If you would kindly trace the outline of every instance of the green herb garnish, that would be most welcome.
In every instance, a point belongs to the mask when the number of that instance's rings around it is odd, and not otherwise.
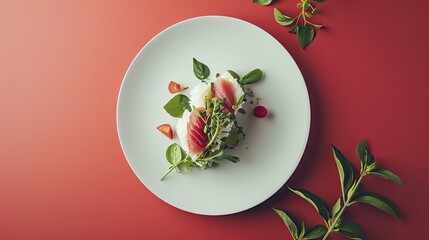
[[[164,107],[164,109],[172,116],[176,118],[180,118],[183,116],[183,112],[186,110],[192,111],[191,110],[191,108],[189,104],[190,100],[186,95],[180,94],[176,94]]]
[[[240,85],[247,85],[255,83],[263,79],[263,74],[261,70],[259,69],[255,69],[253,70],[244,76],[243,77],[241,80],[240,82],[239,80]]]
[[[365,140],[361,140],[356,150],[356,154],[361,163],[360,175],[358,179],[354,178],[353,169],[350,163],[340,151],[334,145],[332,148],[334,157],[338,170],[340,178],[342,194],[329,212],[328,205],[320,198],[306,190],[288,188],[293,192],[307,201],[316,209],[326,225],[318,225],[310,229],[306,230],[303,222],[300,231],[290,215],[285,212],[277,209],[273,209],[282,219],[289,230],[294,240],[324,238],[321,240],[326,240],[329,235],[334,232],[338,232],[350,239],[367,239],[364,233],[358,224],[354,222],[345,223],[343,216],[346,208],[356,203],[363,203],[377,208],[393,216],[398,219],[400,218],[396,207],[390,200],[385,197],[378,194],[369,192],[365,193],[361,193],[362,181],[365,176],[372,175],[393,181],[398,184],[402,185],[402,182],[398,176],[387,170],[377,168],[377,163],[368,148]]]
[[[205,64],[200,62],[194,58],[193,59],[193,71],[195,75],[198,79],[203,80],[207,79],[210,74],[210,69]]]

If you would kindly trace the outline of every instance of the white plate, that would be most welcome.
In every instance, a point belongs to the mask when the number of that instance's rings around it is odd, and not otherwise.
[[[310,126],[310,108],[308,94],[304,80],[296,64],[290,55],[277,40],[257,26],[235,18],[219,16],[207,16],[190,19],[176,24],[158,34],[141,50],[131,64],[124,78],[119,95],[117,110],[117,127],[122,148],[131,167],[139,179],[151,192],[170,205],[189,212],[206,215],[226,215],[246,210],[266,200],[285,184],[299,163],[306,145]],[[237,164],[226,162],[208,170],[197,169],[181,174],[174,172],[163,181],[159,180],[168,169],[169,165],[165,158],[165,150],[173,142],[157,131],[156,126],[167,123],[175,127],[177,120],[166,113],[163,107],[173,95],[167,91],[168,83],[172,80],[191,87],[200,82],[193,74],[192,61],[193,56],[210,67],[212,80],[217,72],[222,73],[230,68],[242,76],[255,68],[260,68],[265,74],[264,80],[252,87],[256,97],[263,98],[259,102],[269,109],[270,115],[264,119],[256,119],[251,112],[256,103],[247,102],[248,114],[241,117],[241,124],[245,127],[246,138],[242,145],[236,148],[234,153],[239,156],[241,161]],[[189,89],[184,93],[189,95]]]

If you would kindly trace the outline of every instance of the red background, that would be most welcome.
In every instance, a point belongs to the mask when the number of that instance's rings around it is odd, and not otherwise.
[[[278,0],[274,5],[265,7],[254,4],[250,0],[232,1],[228,0],[136,1],[65,1],[43,0],[38,1],[0,0],[0,81],[1,85],[0,106],[0,239],[202,239],[291,239],[287,230],[270,206],[287,210],[309,226],[322,222],[311,206],[284,188],[262,204],[244,212],[228,216],[212,217],[191,214],[171,207],[150,193],[131,171],[121,150],[117,136],[115,118],[117,96],[122,79],[129,64],[141,48],[161,30],[181,20],[202,15],[224,15],[244,19],[266,30],[281,42],[292,55],[302,71],[309,90],[312,110],[312,123],[308,146],[300,164],[287,185],[308,189],[333,204],[340,192],[338,175],[329,144],[334,143],[358,167],[359,163],[354,156],[354,148],[361,138],[366,138],[381,166],[398,174],[404,180],[405,188],[370,176],[364,182],[365,190],[376,191],[392,199],[399,207],[404,220],[400,222],[376,209],[364,206],[354,206],[347,210],[347,218],[359,222],[370,239],[421,239],[426,228],[429,196],[427,184],[429,120],[428,103],[429,80],[426,74],[429,56],[427,18],[428,1],[349,1],[331,0],[318,5],[320,12],[313,20],[328,27],[318,31],[314,42],[304,52],[287,29],[276,24],[273,18],[273,6],[291,15],[296,14],[295,1]],[[331,239],[344,239],[337,235]]]

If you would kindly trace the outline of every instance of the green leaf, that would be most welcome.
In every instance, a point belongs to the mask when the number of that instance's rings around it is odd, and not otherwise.
[[[298,28],[297,35],[297,40],[298,42],[304,50],[313,40],[314,38],[314,30],[311,26],[307,25],[303,25]]]
[[[174,143],[167,148],[166,153],[166,158],[168,162],[174,166],[178,165],[179,163],[182,159],[182,150],[180,146],[178,144]]]
[[[375,159],[374,157],[368,149],[367,150],[366,154],[367,156],[367,161],[366,159],[367,167],[370,167],[370,165],[373,165],[375,169],[376,163]]]
[[[331,216],[332,214],[332,218],[335,218],[336,214],[340,211],[341,207],[342,198],[340,197],[334,205],[332,209]]]
[[[360,240],[364,240],[367,239],[365,235],[360,227],[357,223],[352,223],[354,222],[347,224],[339,227],[339,232],[350,239]]]
[[[356,154],[361,163],[361,168],[364,170],[367,164],[367,154],[366,154],[368,149],[366,140],[364,139],[362,139],[360,143],[358,145],[356,149]]]
[[[304,222],[302,222],[301,225],[301,229],[298,239],[302,239],[305,235],[306,231]]]
[[[326,234],[327,230],[325,226],[321,225],[317,225],[307,230],[307,232],[302,239],[316,239],[321,237]]]
[[[246,114],[246,113],[245,109],[241,108],[237,110],[239,111],[238,112],[242,114]]]
[[[305,10],[307,10],[308,9],[310,5],[308,1],[304,1],[303,4],[304,11]]]
[[[326,0],[313,0],[314,2],[321,3],[326,2]]]
[[[315,24],[313,24],[311,25],[319,29],[323,27],[323,25]]]
[[[203,80],[207,78],[210,74],[210,71],[206,64],[200,62],[194,58],[193,59],[193,70],[195,75],[198,79]]]
[[[292,27],[289,31],[289,33],[296,34],[298,30],[298,26],[296,26]]]
[[[274,8],[274,15],[276,22],[283,26],[287,26],[293,23],[295,19],[287,16],[282,13],[276,8]]]
[[[237,105],[237,107],[245,101],[245,94],[241,96],[237,102],[236,107]]]
[[[238,134],[236,129],[234,129],[236,128],[232,129],[225,141],[229,144],[228,145],[232,147],[233,146],[237,146],[239,142],[239,139]]]
[[[215,77],[216,75],[216,78],[220,77],[220,74],[218,73],[216,73]]]
[[[390,180],[402,186],[403,186],[403,183],[399,177],[395,174],[387,170],[381,169],[374,169],[370,171],[369,174],[373,175],[386,179]]]
[[[286,212],[273,208],[273,209],[281,218],[289,230],[293,238],[296,239],[298,238],[298,232],[296,224],[293,221],[286,213]]]
[[[300,2],[295,6],[299,9],[303,8],[303,4],[304,3]]]
[[[313,14],[308,12],[304,12],[305,16],[308,18],[312,18],[313,16]]]
[[[192,106],[192,111],[196,116],[201,117],[202,117],[201,114],[195,106]]]
[[[367,204],[375,207],[393,216],[399,220],[400,219],[399,214],[395,205],[390,200],[383,196],[373,193],[362,193],[354,198],[351,204],[356,203],[358,202]]]
[[[189,98],[185,95],[181,94],[176,94],[164,107],[164,109],[172,116],[177,118],[181,118],[183,116],[183,112],[186,110],[191,111],[191,108],[189,102],[190,102]]]
[[[246,85],[255,83],[259,81],[263,78],[263,74],[261,70],[259,69],[255,69],[253,70],[244,76],[240,82],[241,85]]]
[[[272,0],[253,0],[253,4],[254,3],[266,6],[272,3]]]
[[[233,71],[231,70],[227,70],[227,73],[228,71],[231,75],[233,77],[239,82],[240,82],[240,78],[241,79],[239,75]]]
[[[328,206],[325,201],[324,201],[315,195],[308,191],[303,189],[293,189],[289,187],[290,190],[296,194],[304,199],[315,207],[321,217],[327,222],[328,222],[330,215],[328,210]]]
[[[240,161],[239,158],[239,157],[233,155],[227,154],[223,154],[223,155],[218,158],[220,159],[224,159],[234,163],[238,163]]]
[[[338,149],[333,145],[332,144],[332,148],[335,160],[338,170],[340,178],[341,185],[342,187],[343,199],[346,200],[346,197],[349,190],[353,184],[354,182],[354,176],[352,167],[350,163]]]

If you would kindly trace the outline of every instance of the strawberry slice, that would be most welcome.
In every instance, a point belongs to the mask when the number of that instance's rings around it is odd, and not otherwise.
[[[172,81],[171,80],[168,86],[168,88],[169,92],[173,94],[181,91],[187,89],[187,87],[185,87],[176,82]]]
[[[172,127],[168,124],[163,124],[157,127],[157,128],[160,132],[166,136],[171,139],[173,139],[173,134]]]

